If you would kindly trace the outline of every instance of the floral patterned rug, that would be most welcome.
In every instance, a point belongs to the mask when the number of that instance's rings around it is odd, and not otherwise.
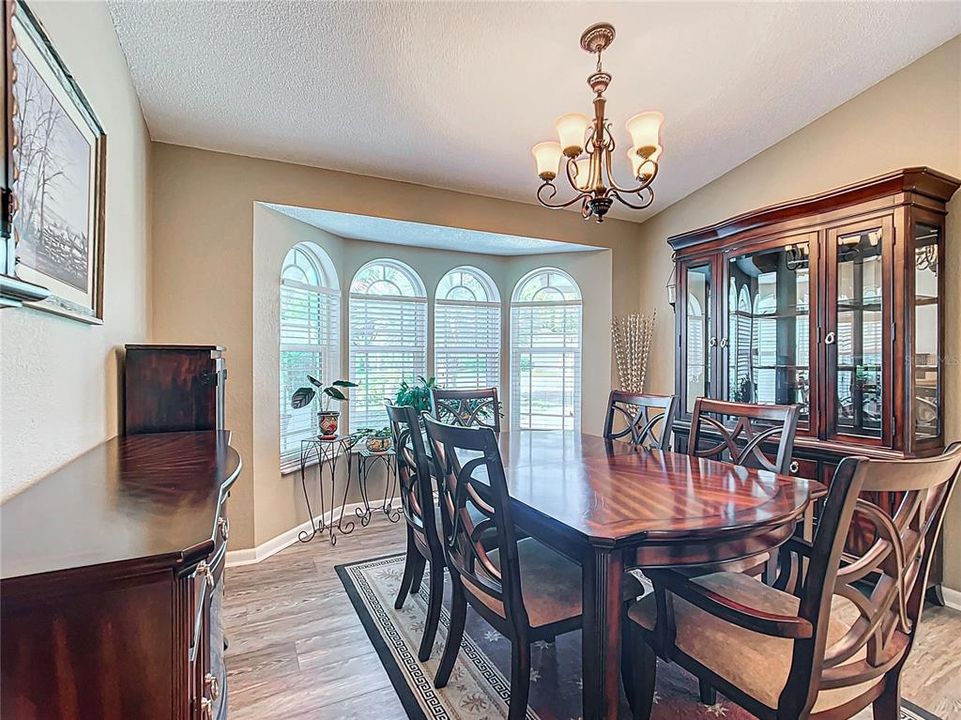
[[[434,690],[432,679],[442,652],[449,619],[449,583],[444,584],[447,595],[432,656],[425,664],[418,661],[417,652],[425,620],[428,593],[426,576],[419,595],[409,597],[401,611],[392,607],[403,574],[404,558],[402,554],[336,567],[338,574],[411,720],[499,720],[506,717],[509,698],[510,643],[469,608],[465,637],[449,685],[442,690]],[[557,638],[555,644],[536,643],[532,650],[531,690],[528,720],[578,720],[581,716],[581,681],[580,632],[571,632]],[[754,716],[720,695],[718,703],[709,707],[699,703],[697,681],[680,667],[659,661],[653,720],[754,720]],[[940,720],[934,715],[904,702],[902,720]],[[621,718],[632,718],[627,702],[622,697]]]

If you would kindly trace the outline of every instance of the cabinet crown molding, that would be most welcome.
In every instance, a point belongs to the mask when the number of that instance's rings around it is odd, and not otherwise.
[[[704,227],[669,237],[667,242],[675,251],[744,232],[755,228],[814,215],[818,213],[900,193],[926,197],[945,204],[961,185],[961,180],[927,167],[909,167],[814,195],[756,209]],[[903,203],[911,203],[911,197],[905,197]]]

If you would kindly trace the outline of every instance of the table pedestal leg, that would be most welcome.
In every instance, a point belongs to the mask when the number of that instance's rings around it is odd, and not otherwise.
[[[582,644],[583,682],[583,720],[614,720],[618,718],[620,692],[622,593],[624,566],[621,551],[612,548],[592,547],[587,552],[583,565],[583,631]]]

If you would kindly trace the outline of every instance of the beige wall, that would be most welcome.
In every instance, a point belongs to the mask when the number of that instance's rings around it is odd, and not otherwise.
[[[153,309],[153,340],[160,342],[216,342],[228,347],[227,421],[246,466],[233,494],[231,511],[236,550],[262,543],[276,535],[273,519],[262,521],[258,505],[261,491],[273,494],[277,476],[272,470],[261,474],[259,464],[268,448],[275,457],[277,448],[268,440],[261,446],[255,439],[255,401],[258,420],[264,407],[254,393],[254,313],[266,323],[269,313],[255,297],[253,265],[262,261],[254,249],[255,202],[297,205],[508,234],[588,244],[612,249],[613,312],[624,313],[638,309],[636,224],[612,220],[600,225],[584,223],[576,213],[551,211],[535,206],[289,164],[241,157],[157,143],[154,147],[154,188],[152,270],[155,303]]]
[[[573,276],[581,289],[584,305],[582,373],[582,428],[600,435],[610,382],[609,372],[597,372],[596,368],[611,368],[609,333],[611,314],[611,252],[607,250],[509,257],[417,248],[340,238],[258,204],[254,211],[254,253],[258,260],[254,267],[254,355],[253,370],[254,490],[257,545],[303,522],[308,516],[298,472],[281,475],[279,460],[279,328],[279,278],[284,257],[290,248],[300,242],[313,242],[327,252],[337,270],[342,297],[341,328],[348,328],[349,286],[356,271],[371,260],[390,256],[408,264],[419,274],[428,292],[428,326],[433,327],[433,302],[435,287],[446,272],[459,265],[471,265],[485,271],[498,286],[502,302],[502,339],[501,396],[504,401],[505,422],[509,422],[511,400],[509,382],[509,298],[518,279],[537,267],[559,267]],[[381,465],[369,477],[369,493],[371,498],[384,498],[386,487]],[[340,377],[349,377],[347,332],[341,332]],[[427,373],[433,374],[432,330],[428,332]],[[308,487],[314,512],[320,506],[313,479]],[[347,502],[360,501],[355,479]],[[342,498],[344,476],[338,472],[336,496]],[[342,419],[349,423],[349,404]]]
[[[118,407],[117,348],[125,343],[142,342],[148,337],[149,315],[149,138],[108,11],[104,3],[33,2],[29,5],[42,22],[53,43],[89,99],[107,134],[104,325],[90,326],[30,309],[7,309],[0,312],[0,484],[0,495],[7,497],[101,441],[116,434]]]
[[[642,307],[655,306],[663,317],[674,319],[663,288],[670,269],[670,250],[665,241],[671,235],[698,228],[751,209],[812,194],[904,167],[925,165],[961,178],[961,38],[956,38],[642,224],[640,230]],[[947,439],[961,439],[961,286],[949,281],[946,357]],[[674,328],[668,321],[658,325],[651,366],[652,391],[672,392]],[[949,587],[961,589],[961,491],[955,497],[946,522],[946,573]],[[947,239],[947,278],[961,277],[961,192],[957,193],[949,207]],[[756,116],[763,122],[763,107]]]

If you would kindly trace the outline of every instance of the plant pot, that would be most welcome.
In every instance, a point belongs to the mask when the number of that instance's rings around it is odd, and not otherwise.
[[[318,414],[320,433],[320,439],[332,439],[336,437],[338,429],[340,411],[320,411]]]
[[[366,447],[369,452],[374,453],[382,453],[390,450],[392,442],[390,437],[368,437],[366,440]]]

